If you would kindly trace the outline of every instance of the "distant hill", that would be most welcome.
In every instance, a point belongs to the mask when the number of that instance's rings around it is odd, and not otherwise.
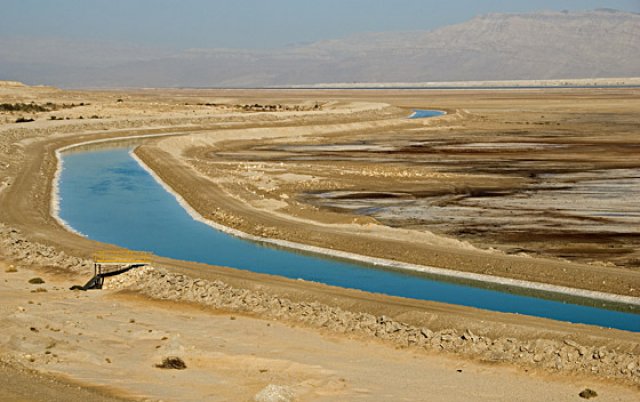
[[[26,86],[23,83],[15,81],[0,81],[0,88],[22,88]]]
[[[190,86],[196,87],[219,86],[258,86],[291,85],[339,82],[399,82],[558,79],[579,78],[640,77],[640,14],[602,9],[583,13],[553,12],[522,14],[489,14],[463,23],[429,31],[360,34],[342,39],[325,41],[270,51],[226,49],[191,49],[175,53],[151,49],[137,49],[82,43],[48,42],[47,47],[33,41],[17,45],[10,39],[0,39],[0,79],[17,80],[32,84],[49,84],[67,87],[134,86],[143,87]]]

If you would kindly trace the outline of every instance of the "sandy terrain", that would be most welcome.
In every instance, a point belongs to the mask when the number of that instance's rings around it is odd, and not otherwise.
[[[331,401],[336,400],[427,400],[530,401],[579,400],[578,393],[587,387],[596,391],[602,401],[629,401],[636,395],[634,389],[597,380],[548,375],[543,373],[477,363],[408,349],[395,349],[379,342],[367,342],[248,316],[215,311],[182,303],[153,301],[134,294],[103,291],[70,293],[67,289],[74,281],[68,276],[22,269],[15,273],[3,273],[1,323],[4,330],[0,336],[2,359],[10,363],[17,362],[81,384],[93,384],[91,400],[111,400],[106,395],[134,399],[198,401],[205,400],[276,400],[259,397],[270,392],[301,400]],[[188,366],[184,371],[155,368],[168,356],[180,356]],[[34,276],[45,277],[45,283],[37,285],[27,283]],[[24,400],[40,400],[39,395],[21,395]],[[70,399],[77,388],[71,388],[66,398]],[[0,400],[17,400],[10,394]],[[13,390],[19,396],[22,388]]]
[[[412,132],[425,139],[453,132],[504,130],[505,112],[512,116],[518,129],[545,108],[570,107],[576,98],[561,91],[546,100],[538,91],[520,93],[515,97],[532,112],[513,111],[514,95],[461,96],[457,93],[435,93],[425,102],[424,94],[403,92],[185,91],[67,92],[50,88],[2,87],[0,102],[50,102],[67,107],[24,115],[37,121],[13,124],[19,113],[2,113],[0,129],[0,257],[3,279],[0,349],[5,371],[20,379],[32,378],[50,396],[21,391],[29,386],[6,383],[7,399],[52,400],[69,390],[69,382],[82,385],[73,398],[80,400],[87,391],[108,399],[117,397],[180,400],[249,400],[270,390],[305,400],[382,400],[389,399],[470,400],[570,400],[587,386],[599,392],[598,400],[631,400],[640,380],[640,365],[637,334],[440,304],[395,298],[234,270],[157,258],[154,264],[172,274],[141,273],[102,292],[71,293],[67,287],[87,281],[91,271],[90,253],[106,246],[65,231],[51,215],[51,181],[56,170],[55,150],[75,143],[106,138],[161,134],[190,135],[185,139],[148,140],[137,154],[206,218],[250,234],[410,262],[631,296],[640,288],[640,276],[633,264],[634,236],[622,236],[629,253],[604,254],[605,258],[559,258],[541,248],[530,256],[508,255],[497,249],[501,239],[463,238],[422,226],[392,224],[379,217],[316,203],[311,195],[320,192],[380,192],[371,185],[388,180],[387,192],[407,198],[407,188],[393,188],[410,178],[436,186],[444,180],[476,181],[468,173],[425,166],[421,168],[354,160],[357,153],[390,153],[399,144],[381,140],[392,131],[395,141],[409,141]],[[574,112],[563,110],[564,116],[602,110],[615,125],[622,144],[635,129],[628,116],[639,108],[635,90],[576,93],[586,102]],[[412,108],[445,108],[450,116],[429,121],[408,121],[404,118]],[[319,158],[328,146],[347,160],[336,165],[348,173],[343,181]],[[169,354],[178,354],[188,363],[185,371],[163,370],[153,367]],[[227,289],[230,299],[197,296],[201,286]],[[560,121],[567,131],[589,127],[597,131],[609,124]],[[492,176],[500,189],[522,185],[522,178]],[[53,383],[16,368],[23,367],[58,378]],[[301,152],[320,161],[305,165],[290,155]],[[481,147],[496,140],[472,138],[464,146]],[[46,283],[38,287],[25,282],[33,276],[42,276]],[[221,202],[216,210],[203,208],[204,200]],[[367,203],[379,202],[379,197],[364,197]],[[10,263],[18,266],[17,272],[6,272]],[[611,227],[632,227],[616,221]]]
[[[640,108],[636,90],[596,96],[558,92],[536,98],[537,92],[496,94],[468,93],[463,100],[451,94],[434,93],[430,98],[452,113],[435,119],[408,121],[405,114],[377,114],[357,122],[307,126],[215,131],[165,139],[138,149],[136,153],[204,217],[247,233],[398,261],[638,297],[640,287],[639,260],[640,211],[637,202],[640,170],[634,157],[637,146],[637,125],[632,117]],[[524,111],[513,111],[513,102],[522,103]],[[417,101],[408,93],[400,102]],[[470,109],[450,109],[457,102]],[[194,179],[195,173],[210,180]]]

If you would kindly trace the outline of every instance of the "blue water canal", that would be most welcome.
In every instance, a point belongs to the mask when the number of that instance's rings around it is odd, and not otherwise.
[[[445,114],[445,112],[437,110],[414,110],[412,114],[408,117],[412,119],[417,119],[433,117],[440,116]]]
[[[194,261],[319,282],[343,287],[418,299],[431,300],[492,310],[538,316],[572,322],[592,324],[640,332],[640,315],[630,310],[614,310],[510,293],[432,279],[418,274],[405,273],[281,249],[240,239],[216,230],[195,220],[130,156],[128,147],[68,153],[64,155],[60,186],[60,216],[73,228],[93,239],[132,249],[150,251],[158,255],[177,259]]]

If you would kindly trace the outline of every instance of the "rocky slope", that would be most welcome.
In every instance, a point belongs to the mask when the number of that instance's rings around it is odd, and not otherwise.
[[[464,23],[429,31],[361,34],[342,39],[326,41],[271,51],[228,49],[190,49],[175,53],[157,50],[131,49],[111,46],[104,52],[92,51],[105,45],[82,43],[52,43],[50,38],[44,47],[36,40],[29,46],[16,46],[11,39],[0,39],[0,70],[5,73],[3,78],[67,86],[250,86],[308,84],[323,82],[404,82],[480,80],[549,79],[640,76],[640,15],[604,9],[582,13],[552,12],[524,14],[492,14],[478,17]]]

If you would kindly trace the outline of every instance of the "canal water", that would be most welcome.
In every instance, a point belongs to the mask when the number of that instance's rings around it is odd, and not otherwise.
[[[160,184],[131,157],[129,147],[65,153],[59,185],[60,205],[60,217],[76,230],[92,239],[132,249],[149,251],[161,256],[230,267],[379,293],[477,307],[482,309],[544,317],[578,323],[583,323],[640,332],[640,314],[631,307],[604,305],[582,300],[571,302],[515,293],[509,289],[496,290],[432,278],[416,273],[407,273],[283,249],[234,237],[194,220]]]
[[[445,112],[437,110],[414,110],[412,114],[408,118],[415,119],[426,118],[440,116],[445,114]]]

